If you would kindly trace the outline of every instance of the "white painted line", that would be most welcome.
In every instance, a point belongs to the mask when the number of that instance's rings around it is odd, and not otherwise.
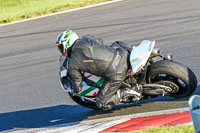
[[[159,115],[167,114],[181,112],[188,112],[189,110],[189,108],[178,108],[180,109],[175,109],[163,110],[159,111],[142,113],[126,115],[122,116],[117,116],[105,118],[89,120],[75,122],[58,125],[51,126],[34,129],[23,130],[14,132],[13,133],[28,133],[32,132],[43,133],[49,132],[47,133],[68,133],[66,132],[73,133],[78,133],[76,132],[83,133],[96,133],[101,131],[110,127],[126,121],[133,119],[133,118],[142,117],[152,116]],[[190,122],[189,124],[191,124]]]
[[[186,125],[193,125],[193,122],[189,122],[191,123],[183,124]]]
[[[17,21],[10,23],[4,24],[0,24],[0,27],[14,24],[24,22],[33,20],[42,18],[52,16],[61,14],[65,13],[72,12],[85,9],[95,7],[109,4],[118,2],[123,1],[125,0],[113,0],[111,1],[105,2],[97,4],[95,4],[83,7],[72,9],[59,12],[55,13],[53,13],[41,16],[36,17],[23,20]]]

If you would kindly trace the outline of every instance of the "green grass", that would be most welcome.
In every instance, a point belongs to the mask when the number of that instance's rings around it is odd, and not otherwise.
[[[18,20],[29,18],[42,15],[44,14],[53,13],[58,11],[62,11],[67,9],[78,8],[76,7],[81,7],[93,4],[108,1],[112,1],[110,0],[0,0],[0,23],[5,23],[12,22]]]
[[[177,126],[165,126],[157,128],[153,128],[146,130],[137,131],[133,132],[127,132],[130,133],[194,133],[194,130],[193,125],[181,125]]]

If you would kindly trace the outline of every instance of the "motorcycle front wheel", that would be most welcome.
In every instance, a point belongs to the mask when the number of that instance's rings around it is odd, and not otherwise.
[[[97,104],[88,100],[83,101],[80,97],[76,96],[72,96],[71,93],[68,93],[69,95],[72,99],[74,101],[78,104],[85,107],[92,109],[99,110],[99,108],[95,105]]]
[[[147,82],[150,83],[168,83],[164,85],[169,85],[173,90],[170,94],[170,96],[176,97],[178,98],[190,96],[195,90],[197,87],[197,79],[195,75],[190,68],[186,67],[179,63],[173,61],[165,60],[160,60],[162,61],[158,61],[151,65],[148,71],[147,72]],[[175,84],[177,85],[174,85]]]

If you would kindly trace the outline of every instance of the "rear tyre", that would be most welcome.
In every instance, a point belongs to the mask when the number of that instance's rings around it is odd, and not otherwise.
[[[160,60],[162,61],[158,61],[151,65],[147,73],[147,82],[150,83],[160,82],[165,81],[169,81],[175,83],[178,87],[175,91],[170,94],[170,96],[177,97],[177,98],[189,96],[194,92],[197,87],[197,79],[195,75],[191,70],[190,68],[186,67],[179,63],[173,61],[165,60]]]

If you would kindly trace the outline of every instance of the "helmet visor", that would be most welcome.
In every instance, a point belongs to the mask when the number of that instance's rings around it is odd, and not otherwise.
[[[62,44],[59,44],[61,45],[57,44],[58,49],[64,56],[64,51],[65,53],[64,48]]]

